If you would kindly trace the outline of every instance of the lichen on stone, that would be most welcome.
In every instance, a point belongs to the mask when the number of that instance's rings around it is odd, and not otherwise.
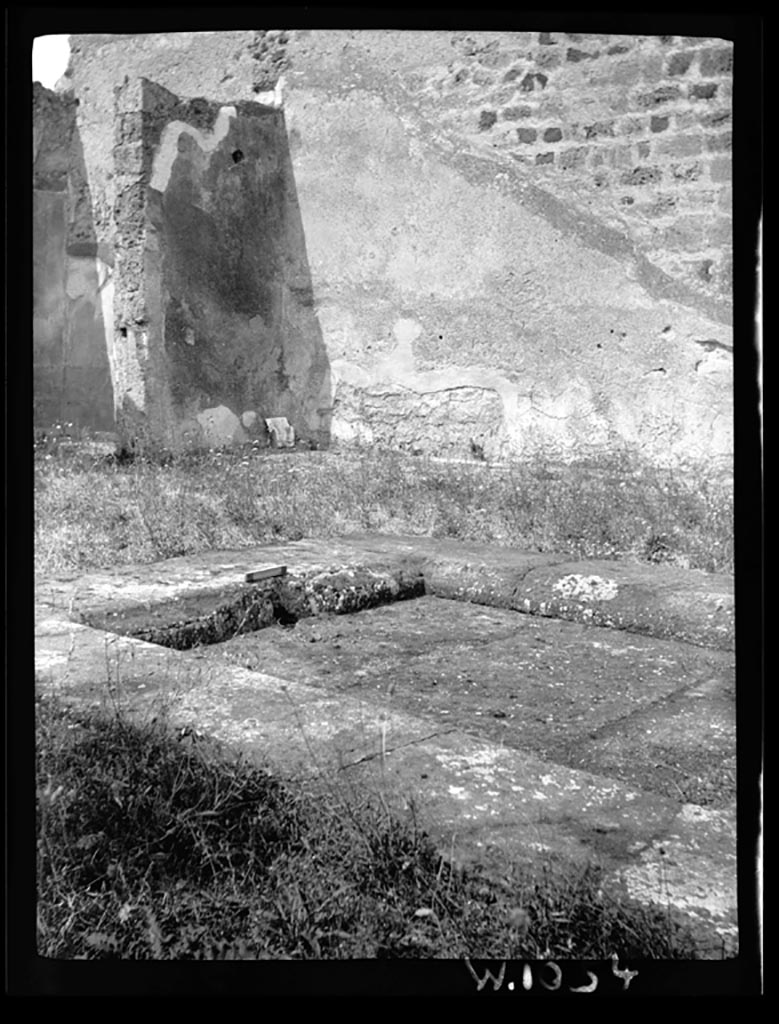
[[[554,584],[552,589],[563,598],[573,598],[583,601],[605,601],[612,600],[618,595],[618,586],[615,580],[592,575],[586,577],[580,574],[571,574],[561,578]]]

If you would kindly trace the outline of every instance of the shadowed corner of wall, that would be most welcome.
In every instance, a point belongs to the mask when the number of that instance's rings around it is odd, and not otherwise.
[[[162,418],[181,443],[186,432],[193,446],[239,443],[262,436],[265,420],[285,416],[301,441],[323,448],[330,444],[332,395],[329,359],[318,319],[284,116],[278,109],[247,101],[223,106],[204,100],[181,99],[154,83],[143,80],[143,109],[157,114],[144,122],[144,151],[155,154],[147,191],[148,227],[156,236],[153,258],[144,265],[156,267],[157,282],[146,281],[152,335],[151,358],[159,351],[159,381],[146,381],[148,397],[157,392],[147,411],[154,419],[156,405],[168,406]]]
[[[115,431],[115,423],[112,382],[108,356],[106,329],[111,327],[112,247],[98,241],[74,98],[34,86],[33,221],[33,317],[34,427],[45,431],[55,426],[71,434]]]
[[[289,143],[289,137],[283,110],[279,114],[279,137],[283,145],[282,153],[284,184],[287,201],[287,222],[286,243],[295,272],[290,282],[290,290],[294,296],[300,318],[300,337],[303,348],[310,353],[310,375],[305,397],[306,417],[310,423],[317,423],[316,431],[311,431],[311,439],[321,447],[329,447],[331,440],[333,401],[333,385],[329,358],[316,310],[316,300],[308,257],[304,230]]]

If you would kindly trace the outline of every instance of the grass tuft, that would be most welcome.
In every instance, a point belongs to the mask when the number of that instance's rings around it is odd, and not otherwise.
[[[733,572],[733,503],[730,485],[721,475],[698,466],[664,471],[633,456],[618,455],[562,466],[537,459],[495,467],[481,461],[451,464],[389,452],[272,452],[251,448],[188,454],[135,457],[127,460],[91,455],[82,448],[50,444],[36,452],[35,565],[40,573],[144,563],[215,549],[230,549],[314,536],[325,537],[360,531],[448,537],[571,556],[670,564],[714,572]]]
[[[343,959],[392,957],[608,959],[614,951],[624,958],[695,958],[698,950],[692,936],[672,922],[664,911],[647,909],[605,889],[599,870],[563,868],[551,861],[531,869],[518,866],[511,878],[494,879],[480,869],[462,870],[447,863],[413,821],[394,818],[379,804],[363,799],[344,806],[343,795],[315,795],[293,780],[280,780],[264,768],[228,756],[213,743],[171,729],[161,720],[133,724],[121,715],[69,708],[51,696],[37,701],[38,951],[44,957],[75,959]]]
[[[343,790],[314,795],[299,781],[279,778],[270,770],[232,758],[211,742],[169,728],[163,718],[139,725],[124,714],[74,710],[48,696],[37,702],[38,942],[40,955],[54,958],[208,959],[429,957],[511,959],[693,958],[702,953],[692,936],[660,909],[647,909],[606,886],[597,868],[575,869],[547,860],[496,881],[482,869],[459,870],[443,859],[413,820],[393,818],[382,804]],[[626,454],[562,467],[536,459],[497,468],[476,457],[472,463],[449,464],[382,451],[273,453],[252,448],[177,455],[158,449],[102,455],[53,431],[36,443],[35,570],[45,573],[147,563],[178,555],[359,531],[450,537],[581,557],[619,558],[733,572],[732,495],[728,482],[700,467],[663,471]]]

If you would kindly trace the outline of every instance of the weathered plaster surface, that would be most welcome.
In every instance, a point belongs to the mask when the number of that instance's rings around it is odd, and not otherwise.
[[[178,154],[182,134],[190,135],[203,153],[212,153],[226,136],[229,130],[231,119],[237,115],[236,107],[221,107],[217,116],[213,131],[209,133],[204,133],[184,122],[178,121],[166,125],[154,158],[150,186],[159,191],[164,192],[168,185],[175,160]]]
[[[535,33],[292,32],[264,31],[121,37],[75,37],[68,81],[74,91],[97,246],[117,247],[113,326],[128,333],[108,340],[113,379],[122,383],[116,409],[135,407],[166,443],[202,443],[202,414],[224,406],[234,416],[286,416],[299,436],[377,443],[433,453],[482,451],[488,459],[542,450],[563,457],[629,445],[656,459],[728,457],[732,452],[728,135],[731,56],[724,41],[613,37],[568,37]],[[114,140],[114,170],[105,159],[107,137]],[[132,211],[143,208],[150,222],[142,224]],[[121,86],[115,112],[112,86]]]
[[[220,108],[213,118],[213,128],[208,134],[179,119],[167,123],[153,152],[148,203],[147,245],[154,295],[149,295],[151,320],[158,325],[156,342],[164,352],[173,430],[180,437],[199,423],[205,443],[240,443],[250,438],[238,419],[247,412],[263,420],[286,416],[302,436],[328,441],[328,409],[321,410],[321,390],[327,387],[328,365],[319,327],[312,310],[304,236],[300,227],[282,114],[256,103]],[[215,416],[224,426],[215,428]]]
[[[33,355],[35,393],[34,422],[37,427],[68,424],[77,429],[83,426],[106,431],[113,425],[113,393],[107,349],[112,313],[106,318],[110,296],[108,256],[96,244],[73,101],[36,85],[34,90],[33,209]]]
[[[307,138],[295,151],[295,169],[320,319],[333,358],[334,435],[440,451],[452,445],[467,452],[470,437],[480,443],[488,457],[526,451],[538,446],[567,454],[582,447],[605,448],[627,442],[657,454],[674,450],[695,456],[729,451],[730,439],[728,380],[705,379],[694,368],[700,359],[699,337],[705,335],[728,347],[730,329],[684,306],[655,298],[644,286],[632,261],[591,248],[534,209],[516,201],[491,176],[473,183],[435,145],[424,149],[409,134],[403,120],[378,98],[354,89],[321,107],[314,92],[290,91],[285,110],[292,137]],[[429,414],[431,404],[448,411],[455,390],[473,388],[469,415],[462,429],[447,433],[449,415],[437,430]],[[425,408],[427,428],[408,438],[409,417]],[[387,418],[370,408],[375,394],[387,395]],[[350,167],[350,177],[333,178],[338,160]],[[392,408],[400,412],[401,437],[391,429]],[[397,336],[398,326],[414,322],[413,335]],[[492,430],[479,420],[489,406]]]

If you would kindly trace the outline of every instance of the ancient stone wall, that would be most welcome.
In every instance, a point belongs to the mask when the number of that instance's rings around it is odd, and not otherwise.
[[[76,99],[61,96],[36,84],[33,96],[33,229],[34,263],[33,323],[34,423],[40,427],[69,424],[76,429],[83,427],[108,431],[114,423],[111,379],[107,357],[106,314],[110,315],[110,291],[111,255],[97,246],[93,226],[91,205],[76,122]]]
[[[732,131],[731,116],[733,46],[728,41],[685,37],[582,36],[551,33],[526,33],[482,39],[462,34],[452,37],[453,59],[445,67],[431,68],[412,81],[412,92],[441,126],[461,135],[478,151],[509,156],[532,174],[534,182],[576,209],[628,234],[652,263],[680,282],[728,307],[732,285],[731,160]]]
[[[128,80],[116,90],[114,208],[117,245],[114,358],[119,418],[125,430],[144,428],[174,444],[245,443],[267,418],[285,416],[296,425],[297,435],[325,444],[329,441],[327,398],[329,387],[327,357],[312,306],[312,292],[282,112],[254,101],[222,106],[201,99],[180,101],[173,93],[148,80]]]
[[[477,445],[491,458],[542,449],[563,457],[630,445],[657,459],[727,457],[732,453],[729,132],[732,49],[726,41],[654,37],[575,37],[545,33],[258,31],[75,39],[66,86],[79,99],[78,118],[98,240],[117,244],[114,381],[139,361],[131,324],[142,321],[154,370],[143,375],[141,414],[154,431],[173,442],[217,408],[237,423],[244,414],[287,415],[303,435],[462,455]],[[138,110],[120,109],[124,92],[145,96]],[[133,140],[132,116],[140,111],[140,140]],[[219,116],[224,133],[212,143]],[[123,327],[131,344],[122,355]]]

